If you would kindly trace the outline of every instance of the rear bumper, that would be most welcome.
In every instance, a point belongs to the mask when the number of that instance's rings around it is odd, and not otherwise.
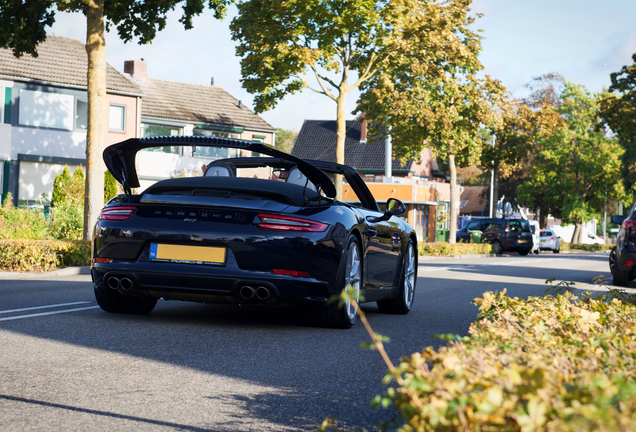
[[[326,282],[310,278],[276,275],[272,273],[248,271],[226,267],[191,264],[142,262],[129,264],[125,263],[95,264],[90,271],[95,289],[115,289],[124,295],[138,296],[142,295],[169,300],[183,300],[187,301],[245,303],[261,302],[269,304],[284,303],[325,303],[333,292],[333,286]],[[262,297],[255,294],[260,287],[264,289]],[[254,296],[246,296],[250,291],[244,287],[252,288]]]
[[[617,260],[616,264],[621,271],[626,272],[634,271],[636,268],[636,248],[633,243],[623,242],[620,248],[617,248]]]
[[[515,240],[501,240],[502,243],[505,251],[517,251],[532,250],[533,246],[532,242],[523,243],[519,243]]]

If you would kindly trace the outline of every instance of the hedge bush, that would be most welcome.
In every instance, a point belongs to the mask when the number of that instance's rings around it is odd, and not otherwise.
[[[481,244],[473,243],[460,243],[452,244],[445,242],[437,242],[433,243],[419,243],[419,255],[434,256],[454,256],[468,254],[488,254],[492,253],[492,245],[485,243]]]
[[[438,350],[428,347],[424,351],[402,359],[402,363],[386,375],[385,382],[399,383],[373,401],[376,406],[393,406],[399,410],[405,423],[400,426],[400,431],[598,431],[636,431],[636,310],[632,296],[627,302],[614,292],[604,296],[576,295],[568,292],[551,296],[523,299],[507,297],[505,291],[497,293],[489,292],[474,301],[480,308],[479,321],[471,325],[468,337],[443,336],[449,343]]]
[[[85,266],[90,264],[91,245],[89,241],[79,240],[30,240],[0,239],[0,268],[12,271],[48,271],[59,267],[78,266]]]

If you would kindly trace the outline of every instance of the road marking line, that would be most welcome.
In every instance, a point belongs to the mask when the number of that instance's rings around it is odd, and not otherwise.
[[[12,317],[0,318],[0,322],[3,321],[15,320],[19,319],[35,317],[51,315],[78,311],[101,308],[98,306],[92,306],[90,307],[76,308],[72,309],[57,311],[33,314],[16,316]]]
[[[31,310],[35,310],[49,308],[68,306],[91,303],[90,302],[84,301],[82,302],[76,302],[59,304],[51,305],[44,306],[32,307],[17,309],[10,310],[0,311],[0,314],[7,313],[12,313],[26,311]]]

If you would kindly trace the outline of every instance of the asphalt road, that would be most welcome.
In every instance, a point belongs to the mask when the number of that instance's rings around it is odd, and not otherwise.
[[[295,309],[227,306],[161,301],[149,316],[130,316],[105,313],[96,306],[89,275],[24,275],[0,273],[0,430],[12,431],[315,431],[325,417],[337,418],[339,426],[349,430],[376,430],[381,421],[389,421],[396,413],[391,410],[372,411],[369,400],[385,389],[381,381],[386,369],[377,353],[360,349],[360,343],[369,340],[361,324],[347,331],[308,327]],[[596,276],[609,277],[607,253],[581,253],[561,254],[543,253],[537,256],[511,256],[453,259],[421,259],[414,308],[408,316],[380,315],[374,305],[363,306],[375,331],[392,338],[386,349],[394,361],[430,345],[438,347],[443,343],[432,335],[443,333],[465,334],[478,313],[471,300],[487,291],[506,289],[511,296],[544,295],[548,277],[575,282],[578,289],[605,290],[591,283]]]

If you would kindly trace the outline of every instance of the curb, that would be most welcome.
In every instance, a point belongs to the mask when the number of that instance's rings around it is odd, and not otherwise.
[[[501,257],[506,256],[510,257],[521,256],[514,252],[505,252],[502,254],[467,254],[447,256],[442,256],[420,255],[418,257],[419,261],[433,259],[466,259],[473,258],[496,257]],[[574,249],[576,250],[560,251],[560,254],[566,254],[589,253],[603,253],[607,254],[611,251],[607,250],[599,251],[589,251]],[[530,255],[529,253],[528,257],[534,257],[539,256],[534,254]],[[548,253],[544,254],[552,255]]]
[[[0,279],[13,279],[17,278],[21,279],[30,278],[57,276],[86,275],[90,275],[90,266],[83,266],[81,267],[68,267],[61,269],[53,271],[47,272],[18,272],[4,271],[0,272]]]

